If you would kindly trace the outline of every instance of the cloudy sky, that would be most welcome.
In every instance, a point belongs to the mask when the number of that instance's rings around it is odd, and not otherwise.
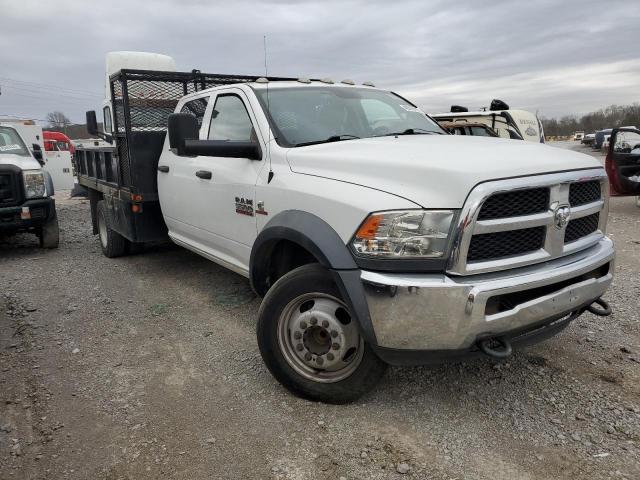
[[[388,0],[384,1],[282,0],[253,1],[235,0],[111,0],[107,1],[73,0],[0,0],[0,114],[43,119],[50,110],[61,110],[76,122],[82,122],[87,109],[99,109],[103,90],[105,52],[116,50],[152,51],[173,56],[180,70],[198,69],[215,73],[260,74],[264,72],[263,35],[267,34],[269,74],[284,76],[325,77],[374,82],[377,86],[392,89],[413,100],[428,112],[447,111],[452,103],[475,108],[488,105],[492,98],[502,98],[514,108],[526,108],[548,117],[588,112],[615,103],[622,104],[640,101],[640,4],[639,0],[485,1]]]

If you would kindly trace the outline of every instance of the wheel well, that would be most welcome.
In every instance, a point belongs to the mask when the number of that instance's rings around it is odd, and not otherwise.
[[[252,283],[254,288],[259,295],[264,295],[277,280],[290,271],[303,265],[314,263],[318,263],[318,260],[313,254],[303,247],[293,241],[282,239],[264,247],[261,256],[267,260],[262,262],[261,268],[256,268],[252,276]]]

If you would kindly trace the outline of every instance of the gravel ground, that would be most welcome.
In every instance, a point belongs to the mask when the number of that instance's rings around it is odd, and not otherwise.
[[[59,198],[58,203],[63,242],[57,251],[38,250],[35,237],[20,235],[0,242],[0,479],[199,479],[222,478],[300,479],[558,479],[640,478],[640,212],[632,198],[612,199],[609,230],[618,247],[615,283],[607,295],[615,314],[604,319],[586,313],[555,338],[519,352],[504,363],[485,360],[436,367],[391,368],[377,389],[354,405],[330,406],[296,399],[277,384],[263,365],[254,339],[258,302],[245,279],[185,250],[164,245],[122,259],[105,259],[90,231],[88,202]],[[562,148],[582,148],[567,141]]]

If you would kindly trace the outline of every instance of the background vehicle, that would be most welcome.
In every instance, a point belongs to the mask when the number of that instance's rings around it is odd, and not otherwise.
[[[461,121],[463,122],[448,122],[440,121],[439,124],[450,133],[455,135],[478,136],[498,137],[500,136],[487,125],[482,123],[476,123]]]
[[[611,135],[612,129],[606,129],[595,132],[594,141],[592,144],[592,148],[598,150],[602,149],[604,141],[607,135]]]
[[[24,140],[18,132],[13,123],[6,124],[0,123],[0,234],[12,234],[24,231],[36,234],[39,238],[41,247],[48,248],[56,248],[59,243],[59,231],[54,201],[52,197],[54,193],[53,183],[48,172],[42,169],[42,151],[39,144],[33,143],[32,150],[28,149]]]
[[[639,196],[637,202],[640,207],[640,130],[626,127],[612,130],[610,142],[605,162],[605,165],[609,179],[611,196]]]
[[[350,402],[373,387],[389,364],[422,364],[483,355],[507,357],[513,346],[540,340],[561,330],[599,299],[612,280],[613,245],[606,235],[606,174],[596,158],[539,144],[449,135],[407,99],[384,90],[342,82],[144,70],[123,69],[110,76],[110,104],[114,110],[111,134],[100,132],[113,148],[77,148],[75,161],[80,183],[89,189],[93,229],[107,257],[123,255],[130,244],[165,238],[250,279],[253,289],[262,297],[256,336],[262,357],[274,377],[292,392],[310,399],[336,403]],[[87,113],[90,134],[98,131],[95,112]]]
[[[581,141],[581,144],[588,145],[592,145],[595,139],[595,133],[591,133],[593,134],[585,134]]]
[[[45,151],[69,151],[72,158],[74,153],[75,148],[71,140],[68,136],[61,132],[49,131],[43,131],[44,143]]]
[[[44,150],[44,138],[42,128],[38,125],[36,125],[35,120],[27,119],[11,118],[13,119],[2,119],[0,123],[8,126],[9,125],[13,127],[24,141],[26,145],[33,145],[37,144],[41,150]]]
[[[584,137],[584,132],[582,131],[577,131],[574,133],[573,140],[576,141],[582,141],[582,140]]]
[[[538,143],[544,143],[544,133],[542,124],[534,113],[523,110],[513,110],[505,103],[499,100],[493,100],[489,110],[477,111],[470,112],[464,107],[456,106],[452,106],[451,112],[433,114],[430,116],[439,122],[453,123],[458,122],[469,122],[482,123],[487,125],[501,137],[504,138],[532,141]]]

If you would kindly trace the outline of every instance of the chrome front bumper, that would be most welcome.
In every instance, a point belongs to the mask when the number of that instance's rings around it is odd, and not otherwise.
[[[536,265],[507,271],[458,277],[441,274],[396,274],[362,271],[361,276],[378,347],[409,350],[459,350],[469,348],[480,338],[507,334],[579,310],[604,294],[613,279],[614,242],[605,237],[595,245],[578,253]],[[508,300],[508,306],[496,306],[499,299]]]

